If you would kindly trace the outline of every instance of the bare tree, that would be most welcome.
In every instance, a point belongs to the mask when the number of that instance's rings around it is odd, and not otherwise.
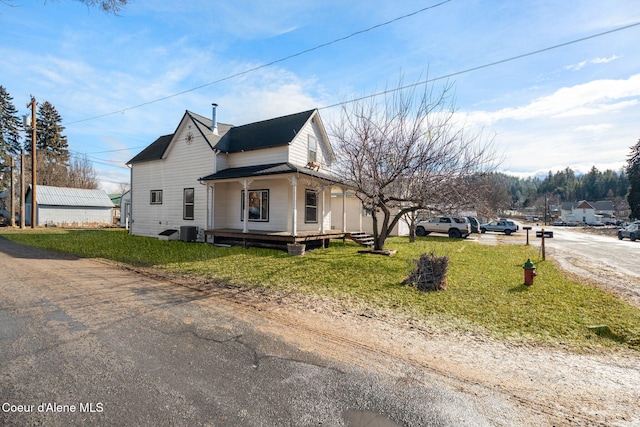
[[[492,149],[492,138],[486,139],[481,133],[473,135],[467,134],[465,127],[455,124],[450,85],[444,86],[441,92],[435,93],[432,85],[428,87],[421,93],[417,93],[415,87],[403,90],[401,81],[397,88],[379,102],[376,98],[367,98],[344,104],[339,122],[330,125],[332,136],[337,146],[337,171],[347,183],[355,187],[358,195],[365,208],[372,212],[375,250],[382,250],[389,233],[405,214],[421,210],[444,212],[472,208],[477,201],[479,180],[472,178],[494,167],[496,157]]]
[[[94,189],[98,188],[97,176],[92,164],[85,154],[80,154],[80,155],[72,157],[68,171],[68,186],[73,188]]]
[[[123,194],[127,193],[130,189],[130,187],[129,183],[119,183],[118,189],[116,192],[119,194]]]
[[[78,2],[83,3],[87,5],[87,7],[96,7],[102,10],[103,12],[116,14],[126,6],[129,2],[129,0],[77,0]],[[12,7],[18,7],[21,5],[14,3],[14,0],[0,0],[0,3]]]

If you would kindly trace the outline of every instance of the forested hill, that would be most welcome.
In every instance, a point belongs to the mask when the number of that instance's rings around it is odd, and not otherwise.
[[[612,170],[600,171],[594,166],[588,173],[580,175],[569,168],[553,173],[549,171],[548,175],[543,179],[535,177],[527,178],[521,178],[501,173],[494,173],[494,179],[510,193],[512,206],[526,207],[532,205],[541,197],[551,197],[555,202],[587,200],[595,201],[602,200],[613,200],[626,197],[629,187],[629,180],[624,170],[616,171]]]

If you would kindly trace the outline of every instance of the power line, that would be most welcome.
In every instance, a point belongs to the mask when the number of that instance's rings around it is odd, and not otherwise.
[[[86,154],[88,155],[89,153],[94,154],[107,153],[124,151],[128,151],[140,148],[144,148],[148,146],[147,145],[144,145],[140,146],[128,148],[118,149],[111,150],[97,151],[85,153]]]
[[[342,102],[318,108],[320,110],[328,109],[363,100],[411,88],[460,75],[501,64],[531,56],[581,42],[638,26],[640,25],[640,21],[625,26],[595,34],[570,41],[515,56],[455,72],[397,88],[391,89]]]
[[[236,73],[186,90],[149,101],[119,110],[67,123],[67,126],[100,118],[120,113],[139,108],[169,99],[191,92],[247,74],[288,60],[343,41],[396,22],[435,8],[450,2],[452,0],[445,0],[434,5],[428,6],[418,10],[393,19],[353,33],[347,36],[342,37],[290,55],[277,60]]]

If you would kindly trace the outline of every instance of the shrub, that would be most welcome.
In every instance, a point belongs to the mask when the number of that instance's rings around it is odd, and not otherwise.
[[[433,252],[428,255],[424,252],[419,259],[414,259],[416,267],[403,282],[403,284],[415,287],[421,291],[425,291],[442,290],[446,289],[447,283],[447,278],[446,278],[449,261],[449,257],[445,256],[437,257]]]

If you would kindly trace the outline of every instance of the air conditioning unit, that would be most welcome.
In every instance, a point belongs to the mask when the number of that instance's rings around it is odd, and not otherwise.
[[[197,238],[198,232],[198,228],[195,226],[181,226],[180,229],[180,239],[184,242],[195,242]]]

